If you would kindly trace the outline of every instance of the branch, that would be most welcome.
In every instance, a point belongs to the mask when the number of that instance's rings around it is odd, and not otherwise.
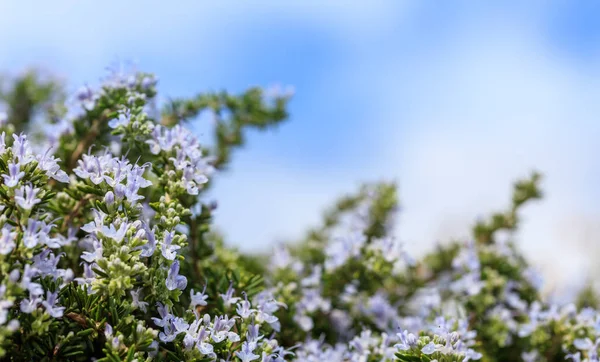
[[[99,133],[100,119],[95,119],[92,123],[90,130],[82,140],[78,144],[72,154],[68,165],[68,169],[71,170],[75,167],[75,165],[85,150],[89,148],[98,135]]]

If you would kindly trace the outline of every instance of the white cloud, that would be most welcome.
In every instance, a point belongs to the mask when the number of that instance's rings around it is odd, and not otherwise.
[[[522,247],[545,271],[550,284],[564,284],[586,271],[584,241],[600,243],[600,231],[589,226],[600,217],[600,208],[590,201],[600,196],[596,189],[600,177],[597,140],[600,135],[600,125],[597,121],[600,107],[595,100],[600,92],[597,86],[598,74],[566,59],[555,49],[545,46],[539,34],[531,31],[503,32],[490,36],[497,28],[479,28],[480,33],[460,34],[441,52],[432,51],[430,59],[410,66],[409,72],[398,70],[394,79],[394,63],[385,72],[386,76],[378,88],[390,95],[381,105],[380,119],[386,120],[384,127],[391,136],[386,143],[389,148],[381,170],[392,170],[399,177],[405,208],[397,233],[421,252],[435,240],[445,240],[453,236],[468,237],[468,231],[475,218],[506,207],[510,199],[510,183],[535,168],[547,175],[543,185],[547,196],[539,206],[527,208],[524,213],[525,221],[518,236]],[[398,108],[398,103],[410,105],[410,111],[405,112]],[[590,231],[585,236],[580,233],[581,228]]]

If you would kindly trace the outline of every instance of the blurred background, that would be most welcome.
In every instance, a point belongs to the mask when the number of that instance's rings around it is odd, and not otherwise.
[[[519,245],[544,274],[548,292],[576,288],[600,273],[596,260],[600,242],[600,2],[554,1],[451,1],[247,1],[107,1],[100,2],[4,0],[0,2],[0,73],[16,76],[32,66],[65,80],[71,93],[84,84],[96,85],[106,67],[117,60],[135,61],[140,69],[158,74],[161,96],[190,96],[201,90],[241,91],[250,86],[291,85],[296,93],[290,105],[291,119],[274,132],[249,135],[246,150],[236,153],[230,171],[220,177],[211,196],[220,201],[216,222],[230,242],[247,251],[267,250],[274,242],[293,239],[320,220],[321,211],[340,194],[353,191],[361,181],[397,180],[402,208],[396,234],[416,256],[451,237],[467,237],[476,218],[509,206],[512,182],[535,169],[544,174],[545,200],[526,208],[524,225],[518,235]],[[193,125],[201,140],[207,138],[211,120],[201,118]]]

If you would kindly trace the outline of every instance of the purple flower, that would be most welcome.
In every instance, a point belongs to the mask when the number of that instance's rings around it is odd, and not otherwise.
[[[254,348],[255,347],[247,342],[244,342],[240,351],[238,351],[234,354],[239,358],[240,358],[242,362],[249,362],[257,359],[261,357],[260,356],[256,354],[253,353]]]
[[[105,330],[104,334],[107,339],[113,336],[113,330],[112,326],[108,323],[107,322],[105,326]]]
[[[83,273],[83,277],[79,277],[74,279],[79,285],[86,285],[87,287],[87,293],[90,294],[94,294],[94,291],[93,291],[91,286],[92,282],[96,279],[96,275],[94,271],[92,269],[92,265],[84,262],[83,265],[84,272]]]
[[[6,135],[3,131],[0,135],[0,154],[4,154],[6,151],[6,143],[5,139]],[[3,123],[3,119],[6,120],[6,118],[3,118],[3,115],[6,116],[6,113],[2,112],[0,112],[0,125],[4,124]]]
[[[263,337],[264,336],[259,334],[259,325],[251,324],[250,324],[247,331],[246,335],[247,341],[255,346],[257,345],[257,342],[263,338]]]
[[[142,79],[141,84],[140,84],[143,89],[149,89],[154,86],[156,85],[157,81],[158,81],[156,77],[152,75],[148,75],[150,76],[144,76]]]
[[[63,316],[63,313],[65,309],[65,307],[56,306],[56,302],[58,297],[58,292],[51,293],[50,291],[47,291],[47,296],[45,301],[42,301],[42,305],[46,308],[46,310],[51,316],[55,318],[59,318]]]
[[[147,243],[142,246],[141,249],[142,251],[140,255],[144,257],[149,257],[153,255],[156,248],[156,242],[155,238],[154,233],[145,222],[144,223],[143,221],[142,226],[145,232],[145,235],[147,239]]]
[[[210,334],[207,329],[203,326],[202,326],[198,332],[197,339],[196,347],[201,353],[205,355],[209,355],[209,356],[214,354],[214,350],[213,345],[212,345],[206,341],[210,335]]]
[[[38,245],[43,244],[48,241],[49,237],[48,233],[50,232],[52,225],[48,225],[41,221],[30,218],[28,221],[28,223],[23,235],[23,243],[25,247],[29,248],[33,248]]]
[[[474,349],[467,349],[465,353],[465,357],[463,360],[463,362],[467,362],[471,360],[478,360],[482,358],[482,354],[473,350]]]
[[[29,314],[33,312],[37,307],[42,300],[41,299],[30,292],[30,295],[28,299],[26,298],[21,301],[20,308],[21,312]]]
[[[152,319],[157,326],[162,327],[167,323],[170,318],[174,317],[170,314],[168,306],[164,305],[159,302],[157,302],[157,308],[159,315],[161,318],[152,317]]]
[[[10,188],[12,188],[16,186],[21,178],[23,178],[26,172],[20,171],[20,164],[18,163],[9,163],[8,166],[8,170],[9,174],[8,175],[4,174],[2,176],[4,179],[5,185]]]
[[[108,226],[103,226],[102,230],[102,234],[106,237],[110,238],[119,243],[122,241],[127,231],[128,227],[129,226],[127,222],[123,221],[120,224],[118,229],[115,228],[114,223],[112,223],[107,227]]]
[[[10,253],[14,249],[15,245],[15,241],[17,236],[17,234],[9,225],[5,225],[0,231],[0,255],[6,255]]]
[[[57,162],[61,160],[56,158],[50,153],[50,149],[48,149],[45,154],[36,156],[38,163],[38,167],[43,170],[46,171],[46,175],[60,182],[67,183],[69,182],[69,178],[66,172],[62,171]]]
[[[115,202],[115,196],[113,192],[112,191],[108,191],[105,195],[104,197],[104,201],[105,203],[108,207],[112,206]]]
[[[144,312],[146,312],[146,308],[148,304],[147,302],[141,301],[140,302],[140,298],[141,288],[139,288],[135,290],[131,290],[130,293],[132,297],[132,306],[138,308]]]
[[[92,237],[93,248],[93,252],[86,251],[82,252],[81,257],[84,260],[89,263],[91,263],[102,258],[103,256],[103,251],[102,244],[99,240],[94,237]]]
[[[366,238],[361,232],[355,232],[343,238],[337,239],[326,247],[325,251],[327,258],[325,262],[325,269],[329,271],[337,268],[344,264],[348,259],[359,256],[361,247],[365,244]]]
[[[410,333],[409,334],[407,330],[402,331],[404,332],[398,333],[397,334],[400,340],[400,343],[399,343],[394,346],[400,350],[406,351],[416,346],[418,341],[417,337],[414,334]]]
[[[58,269],[58,264],[62,255],[55,256],[50,249],[45,249],[40,253],[33,257],[33,266],[37,271],[40,276],[52,276],[56,280],[60,275],[64,273],[64,269]]]
[[[34,160],[26,135],[22,134],[19,135],[13,134],[14,142],[12,146],[12,150],[14,155],[18,160],[20,164],[25,165]]]
[[[124,110],[126,111],[119,112],[119,113],[118,117],[109,121],[108,125],[112,128],[116,128],[120,126],[127,126],[130,122],[131,118],[131,114],[129,109]]]
[[[72,170],[78,177],[89,180],[96,185],[98,185],[104,181],[106,172],[110,169],[110,165],[114,160],[110,153],[107,152],[102,155],[98,156],[88,154],[84,154],[81,160],[78,160],[78,167]]]
[[[30,185],[25,185],[15,191],[15,200],[18,206],[26,210],[30,210],[37,204],[41,202],[41,199],[37,198],[37,194],[40,189],[38,188],[34,188]]]
[[[173,162],[173,164],[177,170],[183,170],[187,168],[190,163],[190,162],[187,157],[187,155],[183,150],[179,149],[177,149],[176,153],[176,157],[170,157],[169,160]]]
[[[234,304],[241,298],[237,297],[233,297],[233,292],[234,294],[235,289],[233,289],[233,282],[230,282],[229,288],[228,289],[225,294],[220,294],[221,298],[222,298],[224,303],[227,308],[232,304]]]
[[[184,332],[188,329],[189,325],[181,318],[176,317],[172,317],[164,324],[163,328],[164,332],[159,332],[159,339],[164,342],[170,342],[174,340],[178,334]]]
[[[230,319],[227,315],[220,317],[215,317],[213,325],[213,329],[211,335],[214,342],[219,343],[226,339],[226,338],[230,338],[230,329],[234,326],[235,322],[235,318]]]
[[[206,306],[207,304],[206,300],[209,296],[205,294],[206,288],[206,284],[202,292],[193,293],[195,292],[192,288],[190,292],[191,303],[191,307],[194,308],[197,306]]]
[[[180,266],[178,260],[172,263],[170,268],[165,282],[168,290],[176,290],[174,289],[184,290],[187,285],[187,280],[185,276],[179,275]]]
[[[80,102],[83,107],[84,108],[89,110],[93,108],[95,101],[98,97],[98,95],[88,86],[82,86],[76,93],[76,99]]]
[[[247,297],[244,292],[245,300],[239,303],[236,310],[239,316],[240,316],[244,319],[245,319],[249,318],[252,314],[256,312],[256,309],[250,309],[251,305],[247,298]]]
[[[94,215],[94,221],[92,221],[88,223],[81,227],[81,231],[82,230],[88,233],[98,233],[102,232],[104,225],[104,220],[106,216],[107,215],[103,212],[95,209],[91,209]]]
[[[148,356],[154,358],[158,354],[159,342],[155,340],[150,344],[149,349],[151,350],[148,352]]]
[[[427,355],[434,353],[436,349],[436,345],[432,342],[430,342],[421,349],[421,352]]]
[[[161,249],[162,255],[168,260],[174,260],[176,256],[176,251],[182,248],[178,245],[173,245],[172,243],[175,233],[176,232],[173,231],[169,232],[165,232],[163,243],[162,242]]]
[[[22,288],[29,290],[30,295],[39,296],[43,295],[43,289],[39,283],[32,282],[31,280],[39,274],[37,269],[33,268],[30,264],[26,264],[23,271],[22,279],[20,284]]]

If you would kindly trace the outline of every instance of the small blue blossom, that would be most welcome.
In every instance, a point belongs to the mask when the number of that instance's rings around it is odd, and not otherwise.
[[[16,245],[15,240],[16,242],[17,233],[14,229],[7,225],[5,225],[0,231],[0,255],[7,255],[13,250]]]
[[[243,342],[241,350],[236,352],[236,356],[243,362],[249,362],[257,359],[261,357],[260,356],[256,354],[253,353],[254,349],[252,345],[247,342]]]
[[[126,126],[130,123],[131,117],[131,113],[127,108],[127,110],[120,112],[117,118],[110,120],[108,123],[109,126],[114,129],[120,126]]]
[[[176,253],[181,247],[178,245],[174,245],[172,244],[175,234],[174,230],[170,232],[166,232],[164,236],[164,239],[161,245],[161,252],[164,258],[168,260],[173,260],[175,259],[177,254]]]
[[[233,287],[233,282],[232,283],[231,281],[228,289],[225,294],[220,294],[221,297],[226,308],[229,308],[231,305],[236,303],[240,298],[238,297],[234,297],[233,295],[235,291]]]
[[[167,278],[165,282],[168,290],[173,290],[177,289],[184,290],[187,285],[187,279],[185,276],[179,275],[179,270],[180,266],[178,261],[174,261],[169,269]]]
[[[208,295],[205,294],[206,290],[206,286],[205,284],[204,291],[195,293],[193,288],[190,291],[190,298],[191,302],[190,304],[191,308],[194,308],[198,306],[206,306],[207,304],[206,299],[207,301]]]
[[[14,140],[13,144],[11,148],[15,157],[20,165],[26,165],[30,162],[34,160],[35,158],[29,145],[26,135],[22,134],[19,135],[13,134],[13,138]]]
[[[401,350],[405,351],[410,349],[416,347],[418,340],[416,336],[414,334],[410,333],[406,330],[402,332],[397,334],[400,340],[400,343],[399,343],[394,346],[400,350]]]
[[[107,226],[102,226],[102,235],[109,238],[113,239],[115,242],[120,243],[122,242],[129,226],[127,222],[123,221],[122,220],[117,229],[113,222]]]
[[[132,306],[135,308],[139,308],[141,311],[146,312],[148,303],[140,299],[141,288],[139,288],[135,290],[131,290],[130,292],[132,299]]]
[[[65,307],[56,306],[56,304],[58,297],[58,292],[51,293],[49,290],[47,293],[46,300],[42,301],[42,305],[46,308],[46,310],[52,317],[57,318],[61,318],[65,309]]]
[[[237,311],[238,315],[244,319],[245,319],[249,318],[252,314],[256,312],[256,309],[252,309],[250,303],[247,298],[247,296],[244,292],[245,300],[239,303],[238,303],[236,311]]]
[[[421,350],[421,352],[427,355],[429,355],[435,352],[436,350],[436,346],[433,342],[429,342],[428,344],[424,346]]]
[[[9,163],[8,166],[8,175],[4,174],[1,176],[4,178],[4,182],[6,186],[13,189],[24,176],[26,172],[20,171],[20,164],[18,163]]]
[[[51,149],[49,149],[42,155],[35,156],[38,163],[38,166],[41,170],[46,171],[46,175],[60,182],[67,183],[69,182],[69,178],[66,172],[60,169],[58,162],[61,159],[57,159],[50,153]]]
[[[37,204],[41,202],[41,199],[37,198],[37,195],[40,190],[39,188],[35,188],[30,185],[25,185],[20,188],[15,190],[15,200],[18,206],[26,210],[30,210]]]
[[[30,292],[29,297],[30,298],[26,298],[21,301],[20,308],[21,312],[29,314],[33,312],[41,302],[43,300],[42,299]]]

